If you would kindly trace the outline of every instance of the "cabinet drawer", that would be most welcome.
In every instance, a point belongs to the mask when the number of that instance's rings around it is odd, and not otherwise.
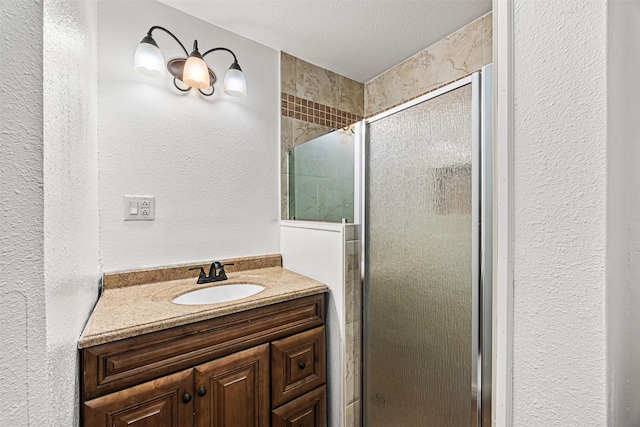
[[[272,411],[272,427],[326,427],[326,386],[322,386]]]
[[[271,349],[272,379],[272,407],[275,408],[301,395],[322,385],[326,382],[325,352],[325,327],[322,326],[305,332],[272,342]]]

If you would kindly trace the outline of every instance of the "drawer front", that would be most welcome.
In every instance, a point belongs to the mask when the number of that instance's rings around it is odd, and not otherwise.
[[[277,407],[301,395],[326,383],[325,340],[325,326],[317,328],[273,342],[271,348],[272,382],[272,408]]]
[[[322,386],[272,411],[272,427],[326,427],[326,386]]]
[[[83,375],[83,399],[87,400],[184,369],[258,345],[324,324],[324,295],[315,295],[299,299],[170,329],[84,349],[82,353]]]

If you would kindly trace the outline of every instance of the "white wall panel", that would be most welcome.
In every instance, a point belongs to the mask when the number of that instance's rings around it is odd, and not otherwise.
[[[344,426],[344,381],[345,377],[344,366],[345,338],[344,275],[345,262],[344,258],[345,246],[344,226],[340,224],[320,223],[297,221],[281,221],[281,251],[283,259],[283,267],[326,284],[330,288],[326,311],[327,337],[327,370],[328,426]]]

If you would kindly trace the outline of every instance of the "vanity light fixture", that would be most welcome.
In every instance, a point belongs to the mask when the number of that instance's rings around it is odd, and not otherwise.
[[[166,29],[159,26],[152,26],[137,48],[134,59],[134,69],[141,74],[151,77],[161,77],[165,76],[164,65],[164,58],[156,42],[151,35],[154,30],[162,30],[172,37],[180,46],[184,52],[186,58],[177,58],[169,60],[166,64],[166,68],[173,77],[174,86],[179,90],[185,92],[195,88],[203,95],[210,96],[214,93],[214,85],[217,79],[213,71],[209,68],[204,60],[205,56],[216,51],[227,51],[233,56],[234,61],[225,75],[224,82],[224,92],[229,95],[239,97],[245,97],[247,93],[246,81],[235,54],[229,49],[222,47],[213,48],[201,54],[198,49],[197,39],[194,41],[192,53],[188,54],[186,49],[176,36]]]

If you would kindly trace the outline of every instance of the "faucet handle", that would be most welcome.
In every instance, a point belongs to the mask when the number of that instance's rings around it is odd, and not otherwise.
[[[220,266],[222,272],[225,272],[224,267],[229,266],[235,265],[233,264],[235,263],[225,263],[227,264],[222,264],[221,267]]]
[[[224,268],[225,266],[234,265],[233,263],[230,263],[226,264],[221,264],[219,268],[218,278],[219,277],[222,279],[220,280],[225,280],[227,279],[226,272]]]
[[[203,267],[194,267],[196,268],[191,268],[188,270],[200,270],[197,283],[199,284],[204,282],[202,281],[207,278],[204,270]]]

